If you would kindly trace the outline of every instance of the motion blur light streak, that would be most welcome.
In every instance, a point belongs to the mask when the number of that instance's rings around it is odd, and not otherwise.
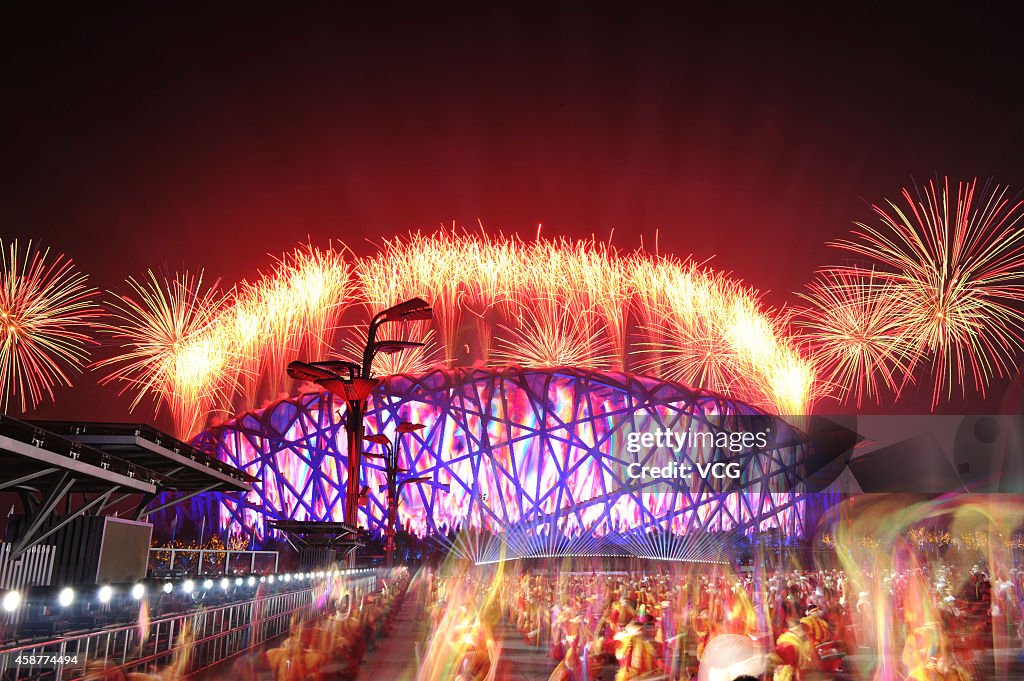
[[[16,240],[6,245],[0,239],[0,373],[1,411],[6,413],[12,397],[16,397],[23,412],[40,404],[46,394],[52,401],[54,385],[72,385],[66,370],[79,371],[88,359],[86,346],[94,342],[90,334],[102,309],[94,301],[95,290],[86,285],[87,277],[75,268],[72,261],[59,254],[49,261],[49,250],[34,249],[31,240],[22,252]]]
[[[627,554],[683,560],[709,559],[720,550],[708,533],[765,531],[774,527],[788,537],[804,533],[803,495],[797,486],[807,454],[806,437],[784,421],[715,394],[648,377],[568,368],[487,370],[464,368],[388,378],[371,396],[365,427],[395,439],[394,428],[403,421],[425,424],[423,430],[403,436],[399,466],[451,489],[448,493],[430,485],[412,485],[403,489],[398,521],[408,532],[449,542],[452,550],[479,561],[493,560],[504,550],[506,556]],[[264,518],[325,521],[344,519],[347,458],[343,401],[329,393],[312,393],[243,414],[200,435],[195,444],[260,479],[241,504],[225,499],[221,521],[227,530],[264,534]],[[625,468],[633,461],[650,464],[666,454],[655,445],[630,453],[623,446],[628,432],[714,430],[748,417],[770,421],[773,435],[768,450],[744,456],[744,491],[724,493],[702,479],[637,483],[628,480]],[[384,533],[386,501],[379,490],[385,479],[379,460],[363,459],[362,482],[369,490],[367,505],[360,507],[360,522],[377,535]],[[706,463],[722,455],[716,448],[695,444],[675,454],[681,463]]]
[[[873,207],[882,224],[875,226],[859,223],[854,238],[835,242],[834,246],[879,263],[878,278],[896,287],[895,297],[906,316],[905,338],[915,345],[914,364],[929,357],[933,360],[934,384],[932,398],[933,409],[944,391],[948,397],[957,383],[966,396],[967,374],[983,397],[992,377],[1012,375],[1017,369],[1016,357],[1024,346],[1024,315],[1019,304],[1024,301],[1024,202],[1009,199],[1007,189],[998,185],[977,187],[977,180],[959,183],[954,196],[948,178],[940,186],[935,182],[902,191],[905,207],[894,201]]]

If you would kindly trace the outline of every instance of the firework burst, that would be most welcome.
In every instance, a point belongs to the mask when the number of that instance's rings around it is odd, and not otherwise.
[[[1024,235],[1022,202],[1009,199],[1006,187],[977,187],[977,181],[961,182],[952,193],[948,178],[940,185],[933,181],[926,186],[902,191],[903,205],[894,201],[873,208],[880,220],[878,225],[857,224],[854,237],[831,245],[867,258],[878,265],[878,279],[897,287],[896,297],[906,317],[906,336],[915,344],[914,363],[931,358],[934,376],[932,403],[933,409],[943,393],[950,397],[956,383],[966,395],[966,383],[971,382],[983,397],[993,377],[1010,375],[1016,371],[1016,357],[1022,349],[1024,286]]]
[[[637,345],[637,367],[641,370],[672,380],[703,387],[722,393],[730,393],[737,385],[739,367],[727,337],[726,300],[737,294],[711,273],[702,271],[690,262],[658,261],[640,257],[633,260],[632,271],[638,290],[638,310],[643,334]]]
[[[276,274],[287,293],[287,298],[298,316],[298,352],[313,356],[325,354],[330,350],[333,333],[339,326],[338,321],[353,293],[353,282],[349,266],[344,257],[346,249],[320,249],[307,245],[281,258]]]
[[[509,277],[501,304],[506,320],[498,325],[505,335],[497,339],[491,362],[508,363],[524,366],[587,366],[597,368],[611,368],[615,361],[616,347],[614,343],[615,334],[609,335],[610,325],[602,322],[603,310],[593,294],[600,289],[601,273],[590,257],[596,253],[591,242],[572,243],[564,240],[553,241],[539,240],[522,247],[516,273]],[[628,312],[628,299],[622,299],[623,307],[615,312],[620,317]]]
[[[243,286],[234,305],[253,310],[263,322],[264,339],[255,353],[250,353],[247,372],[260,376],[267,395],[274,396],[287,390],[285,368],[289,361],[299,358],[319,358],[329,353],[342,314],[351,301],[354,290],[350,267],[344,257],[347,249],[320,249],[307,245],[281,257],[272,273],[263,277],[256,284]]]
[[[214,323],[222,313],[229,297],[214,286],[204,287],[202,273],[195,275],[185,273],[162,279],[151,271],[141,280],[131,278],[126,282],[130,293],[117,296],[109,303],[110,311],[117,322],[106,327],[124,351],[97,364],[101,367],[110,366],[115,369],[102,379],[102,383],[119,382],[126,384],[122,392],[134,392],[133,409],[147,396],[153,397],[157,405],[166,404],[171,413],[177,435],[184,438],[194,433],[214,405],[225,398],[226,380],[234,376],[232,347],[212,332]]]
[[[798,312],[796,322],[804,331],[825,381],[839,391],[841,400],[855,399],[858,409],[866,398],[880,402],[880,393],[883,386],[898,394],[905,381],[909,379],[915,347],[907,335],[908,324],[898,295],[899,289],[891,282],[878,280],[874,272],[851,268],[822,270],[808,288],[808,292],[800,295],[810,305]]]
[[[50,260],[48,250],[34,249],[31,240],[22,252],[16,240],[6,245],[0,240],[0,388],[3,394],[0,411],[6,412],[12,397],[19,403],[22,412],[35,407],[46,397],[53,400],[53,388],[58,385],[71,386],[68,371],[80,371],[88,358],[86,346],[94,342],[89,334],[102,310],[94,301],[96,291],[86,285],[87,277],[76,269],[71,260],[59,255]]]
[[[273,326],[268,320],[268,314],[259,294],[249,284],[244,284],[230,293],[231,304],[219,315],[210,332],[217,342],[231,349],[230,354],[234,360],[228,369],[235,377],[228,382],[237,386],[237,393],[229,396],[243,405],[251,406],[257,403],[261,381],[261,368],[266,350],[273,336]]]
[[[607,337],[577,308],[570,303],[553,300],[539,306],[535,300],[531,305],[523,306],[513,323],[500,325],[506,335],[496,340],[496,347],[492,354],[496,363],[530,367],[584,366],[596,368],[607,368],[613,360],[613,347]]]
[[[788,331],[786,317],[761,305],[756,292],[723,275],[689,261],[652,257],[641,253],[632,258],[630,270],[641,334],[632,353],[638,370],[734,396],[776,413],[792,415],[805,414],[818,391],[816,376],[809,362],[802,356]]]
[[[691,320],[683,320],[677,317],[669,310],[665,316],[641,327],[645,337],[658,339],[654,341],[640,341],[639,347],[659,350],[638,362],[638,369],[658,375],[663,378],[695,386],[699,386],[724,394],[732,393],[737,386],[738,371],[729,344],[720,331],[708,328],[717,322],[712,318],[698,318]]]

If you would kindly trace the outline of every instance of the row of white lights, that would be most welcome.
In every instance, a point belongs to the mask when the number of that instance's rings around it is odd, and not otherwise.
[[[258,582],[268,584],[307,581],[315,578],[338,577],[344,575],[371,572],[373,569],[351,569],[300,573],[287,573],[280,575],[259,576]],[[23,597],[16,589],[5,593],[0,602],[0,608],[9,613],[18,609],[22,603]],[[75,599],[75,592],[71,587],[66,587],[58,593],[58,604],[62,607],[69,607]],[[103,585],[97,592],[98,601],[104,604],[109,603],[115,593],[110,585]],[[145,584],[137,583],[132,586],[130,593],[135,600],[141,600],[146,594]],[[233,583],[237,588],[245,585],[252,587],[256,585],[258,579],[254,576],[249,576],[246,580],[241,577],[234,578]],[[193,579],[186,579],[181,583],[182,593],[190,594],[197,588]],[[224,577],[219,580],[219,588],[226,591],[232,586],[232,579]],[[202,583],[202,589],[207,590],[214,588],[214,580],[207,578]],[[169,595],[174,589],[173,583],[168,581],[163,584],[162,591]]]

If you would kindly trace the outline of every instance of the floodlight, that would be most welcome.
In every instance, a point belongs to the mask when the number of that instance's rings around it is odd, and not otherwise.
[[[22,602],[22,596],[18,591],[12,590],[5,594],[0,602],[4,611],[9,613],[13,612],[19,608]]]

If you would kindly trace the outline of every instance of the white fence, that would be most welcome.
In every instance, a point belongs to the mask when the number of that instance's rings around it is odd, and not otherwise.
[[[41,586],[50,585],[56,547],[51,545],[37,545],[27,550],[16,560],[11,561],[10,556],[13,545],[4,542],[0,544],[0,590],[22,589],[23,587],[36,585]]]
[[[142,628],[138,623],[0,649],[0,679],[7,681],[69,681],[83,679],[83,664],[112,671],[151,673],[175,663],[182,674],[193,674],[257,647],[288,632],[293,620],[303,621],[324,614],[334,597],[347,593],[351,604],[376,589],[376,575],[372,573],[333,580],[329,579],[312,586],[289,592],[271,594],[236,603],[158,618]],[[24,661],[74,658],[76,663],[66,665],[49,665],[48,670]]]

